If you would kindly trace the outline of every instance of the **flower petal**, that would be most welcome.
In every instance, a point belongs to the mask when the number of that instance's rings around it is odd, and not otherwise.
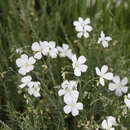
[[[21,73],[19,74],[25,75],[26,73],[26,69],[25,71],[24,67],[23,67],[19,69],[18,73]]]
[[[21,57],[22,60],[27,61],[28,61],[28,56],[26,54],[22,54]]]
[[[116,84],[119,84],[120,82],[120,77],[119,76],[115,76],[114,75],[113,80]]]
[[[66,94],[64,97],[64,100],[65,104],[69,104],[68,105],[72,103],[73,99],[70,94]]]
[[[127,93],[128,89],[128,87],[121,87],[121,91],[124,93]]]
[[[115,117],[111,116],[110,116],[107,118],[108,122],[108,126],[111,127],[114,125],[115,126],[119,125],[116,123],[116,121]]]
[[[78,63],[81,64],[85,63],[86,62],[86,58],[84,56],[80,56],[78,59]]]
[[[61,85],[62,88],[64,89],[68,87],[69,87],[69,81],[67,80],[65,80]]]
[[[108,42],[106,41],[102,41],[102,44],[104,48],[108,47]]]
[[[104,38],[105,36],[104,32],[102,30],[100,36],[101,34],[101,38]]]
[[[38,52],[33,56],[37,59],[41,59],[42,57],[41,52]]]
[[[128,97],[130,100],[130,94],[129,92]]]
[[[79,103],[76,104],[76,107],[80,110],[84,109],[83,108],[83,104],[79,102]]]
[[[77,62],[77,58],[76,55],[73,55],[72,58],[73,63],[76,63]]]
[[[40,46],[38,42],[34,42],[32,45],[32,50],[35,51],[39,51],[40,50]]]
[[[104,119],[101,125],[103,129],[107,129],[108,127],[107,121],[105,120]]]
[[[34,82],[32,81],[30,82],[29,82],[27,86],[31,88],[32,87],[34,86]]]
[[[99,81],[102,86],[104,86],[104,79],[102,78],[101,77]]]
[[[101,73],[98,67],[96,67],[95,70],[96,70],[96,74],[100,76],[101,74]]]
[[[62,46],[64,50],[68,50],[69,46],[68,44],[63,44]]]
[[[128,79],[129,78],[125,77],[121,80],[121,84],[124,85],[126,85],[128,83]]]
[[[64,89],[60,89],[58,92],[58,95],[61,96],[65,94],[65,90]]]
[[[83,18],[80,17],[78,18],[79,22],[83,22]]]
[[[29,64],[34,64],[36,61],[32,56],[29,58]]]
[[[79,68],[75,68],[74,71],[75,76],[81,76],[81,70]]]
[[[90,24],[91,20],[90,22],[90,18],[87,18],[84,20],[85,24]]]
[[[76,25],[75,30],[79,32],[83,31],[83,27],[81,26],[77,26]]]
[[[33,94],[34,90],[33,88],[29,87],[28,90],[28,92],[31,96]]]
[[[35,68],[33,67],[35,66],[31,65],[29,66],[24,70],[26,70],[26,74],[27,73],[33,70]]]
[[[115,128],[111,127],[110,130],[115,130]]]
[[[108,80],[112,80],[113,78],[113,73],[109,72],[105,74],[104,77],[104,78]]]
[[[113,83],[109,83],[109,89],[110,91],[114,91],[118,86],[117,85]]]
[[[120,88],[118,88],[117,90],[116,88],[115,94],[118,96],[122,96],[122,93]]]
[[[48,44],[50,48],[55,48],[55,44],[56,45],[55,41],[50,41]]]
[[[81,38],[83,34],[82,32],[79,32],[77,35],[78,38]]]
[[[86,65],[81,65],[80,68],[81,72],[86,72],[88,68],[88,66]]]
[[[57,49],[59,52],[63,52],[63,49],[59,46],[57,46]]]
[[[84,33],[84,37],[87,38],[89,37],[89,33],[85,32]]]
[[[102,40],[100,37],[98,40],[98,44],[100,44]]]
[[[112,38],[108,36],[105,38],[105,40],[110,41],[112,40]]]
[[[73,24],[75,26],[79,26],[81,24],[77,21],[74,21]]]
[[[130,109],[130,100],[126,98],[125,97],[124,101],[127,107]]]
[[[76,90],[74,90],[72,91],[70,96],[73,98],[73,102],[77,102],[79,96],[79,92]]]
[[[89,25],[87,25],[86,27],[85,25],[85,30],[89,32],[90,32],[94,29]]]
[[[24,88],[26,85],[27,84],[23,84],[19,85],[20,88]]]
[[[70,93],[65,94],[64,98],[64,102],[69,105],[70,104],[73,102],[74,103],[76,103],[78,99],[79,95],[79,92],[76,90],[75,90]]]
[[[71,111],[71,107],[68,105],[67,104],[64,108],[64,112],[67,114],[69,114]]]
[[[20,67],[24,65],[24,61],[20,58],[16,59],[16,64],[19,68]]]
[[[73,109],[72,107],[72,114],[73,116],[77,116],[79,113],[78,109],[74,107]]]
[[[40,93],[36,91],[34,91],[33,95],[36,97],[40,97]]]
[[[69,86],[73,88],[73,89],[77,89],[77,85],[78,83],[77,82],[72,80],[71,82],[70,80]]]
[[[26,76],[22,78],[21,81],[21,82],[26,83],[30,82],[32,79],[32,77],[30,76]]]
[[[101,69],[101,71],[104,75],[108,70],[108,66],[107,65],[103,65]]]

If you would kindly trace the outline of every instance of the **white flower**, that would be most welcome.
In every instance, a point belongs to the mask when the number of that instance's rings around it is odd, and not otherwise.
[[[21,79],[22,84],[18,86],[21,88],[24,88],[25,86],[29,86],[30,82],[31,82],[32,78],[31,76],[26,76]]]
[[[16,53],[20,54],[23,53],[23,50],[19,48],[17,50],[16,48]]]
[[[104,32],[102,31],[100,35],[101,36],[98,40],[98,44],[102,43],[102,44],[104,48],[108,47],[108,42],[112,40],[112,38],[108,36],[106,38]]]
[[[128,96],[125,97],[124,101],[127,107],[130,109],[130,94],[129,92]]]
[[[62,47],[58,46],[57,48],[59,52],[60,57],[69,57],[67,58],[72,59],[73,54],[71,49],[68,48],[70,47],[66,44],[62,44]]]
[[[49,41],[47,45],[49,48],[48,55],[52,58],[56,58],[58,53],[58,51],[56,47],[55,48],[56,44],[54,41],[50,41],[50,43]]]
[[[36,42],[35,41],[32,45],[32,49],[35,53],[36,52],[34,56],[36,59],[41,59],[42,58],[42,54],[46,56],[47,56],[49,49],[48,45],[47,47],[48,43],[48,42],[45,41],[43,42],[40,41],[40,43]]]
[[[105,85],[104,80],[104,79],[111,80],[113,79],[113,73],[109,72],[107,72],[108,70],[108,66],[107,65],[103,65],[101,69],[101,72],[98,67],[94,68],[96,69],[96,74],[100,76],[99,84],[100,83],[103,87]]]
[[[64,95],[64,101],[65,99],[68,95],[75,95],[75,92],[77,95],[78,91],[76,90],[77,88],[77,82],[73,81],[70,81],[66,80],[61,84],[62,90],[61,88],[58,92],[59,97],[60,96]]]
[[[16,59],[16,65],[20,68],[18,72],[23,75],[24,75],[29,72],[33,70],[34,69],[34,65],[33,65],[36,61],[33,57],[29,57],[25,54],[22,54],[20,58]]]
[[[93,28],[89,25],[90,23],[90,18],[86,18],[84,21],[83,18],[79,17],[78,20],[79,21],[74,21],[73,24],[75,26],[75,30],[78,32],[77,37],[80,38],[83,36],[86,38],[90,37],[89,36],[89,33],[87,32],[91,32]]]
[[[77,76],[81,76],[81,72],[86,72],[88,67],[88,66],[84,64],[86,62],[86,58],[83,56],[81,56],[77,59],[76,55],[73,55],[72,60],[73,64],[72,62],[72,65],[74,69],[74,74]]]
[[[115,76],[114,78],[113,76],[113,82],[115,83],[109,83],[109,90],[111,91],[115,91],[115,94],[118,96],[122,96],[122,93],[127,93],[128,89],[129,88],[125,85],[129,82],[128,81],[127,77],[123,78],[120,82],[120,77],[119,76]]]
[[[33,83],[29,86],[28,91],[29,94],[35,96],[36,97],[40,97],[40,92],[39,94],[40,89],[39,84],[40,86],[40,82],[31,82]]]
[[[103,129],[110,130],[114,130],[116,129],[111,126],[117,126],[118,124],[117,125],[115,117],[111,116],[110,116],[108,117],[107,118],[107,119],[102,121],[102,124],[101,125]]]
[[[71,112],[73,116],[77,116],[79,114],[79,110],[82,110],[83,108],[83,104],[79,102],[77,104],[78,96],[79,98],[79,93],[78,92],[74,94],[76,95],[68,95],[66,99],[65,97],[65,100],[64,100],[67,105],[64,107],[64,111],[67,115],[68,114]]]

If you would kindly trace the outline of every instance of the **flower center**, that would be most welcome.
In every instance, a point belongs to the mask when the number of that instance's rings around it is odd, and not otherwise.
[[[75,67],[78,67],[79,66],[78,63],[75,63]]]
[[[71,107],[75,107],[75,104],[73,103],[72,102]]]
[[[106,130],[111,130],[111,128],[107,128]]]
[[[28,66],[27,62],[24,66],[27,68]]]
[[[81,26],[84,27],[84,23],[81,23]]]
[[[40,53],[41,52],[44,50],[40,49]]]
[[[101,74],[100,77],[103,78],[104,76],[104,74]]]
[[[66,88],[66,92],[70,92],[72,90],[70,88]]]
[[[118,87],[121,87],[120,83],[119,85],[118,83]]]
[[[35,88],[33,89],[36,91],[39,89]]]

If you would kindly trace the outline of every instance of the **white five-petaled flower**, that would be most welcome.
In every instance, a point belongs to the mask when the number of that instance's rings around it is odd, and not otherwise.
[[[124,101],[127,107],[130,109],[130,94],[129,92],[128,96],[125,97]]]
[[[101,125],[103,129],[110,130],[114,130],[116,129],[111,126],[117,126],[118,124],[117,125],[115,117],[111,116],[110,116],[108,117],[107,118],[107,119],[102,121],[102,124]]]
[[[78,32],[77,37],[80,38],[83,36],[86,38],[90,37],[89,36],[89,33],[87,32],[91,32],[93,28],[89,25],[90,23],[90,18],[86,18],[84,21],[83,18],[79,17],[78,20],[79,21],[74,21],[73,24],[75,26],[75,30]]]
[[[40,82],[31,82],[30,86],[29,84],[28,92],[29,94],[35,96],[36,97],[40,97],[40,92],[39,94],[40,89],[39,84],[40,86]]]
[[[64,95],[64,99],[65,101],[65,97],[66,99],[68,95],[73,95],[73,96],[78,93],[77,88],[77,82],[73,81],[70,81],[66,80],[61,84],[62,90],[61,88],[58,92],[59,97],[60,96]]]
[[[108,47],[108,42],[112,40],[112,38],[108,36],[105,37],[105,35],[103,31],[102,31],[100,35],[100,38],[98,40],[98,44],[102,43],[102,44],[104,48]]]
[[[83,104],[79,102],[77,102],[79,95],[78,90],[77,93],[76,91],[74,95],[69,95],[65,98],[64,102],[65,101],[66,106],[64,107],[64,111],[67,115],[68,114],[71,112],[73,116],[77,116],[79,114],[79,110],[82,110],[83,108]]]
[[[23,75],[24,75],[29,72],[33,70],[34,69],[34,65],[33,64],[37,61],[32,57],[33,56],[29,57],[25,54],[22,54],[20,58],[16,59],[16,65],[20,68],[18,72]]]
[[[122,93],[127,93],[128,89],[129,88],[125,85],[128,83],[128,78],[127,77],[123,78],[120,82],[120,77],[119,76],[115,76],[114,78],[113,76],[113,82],[115,83],[109,83],[109,90],[114,91],[115,89],[115,94],[118,96],[122,96]]]
[[[113,73],[109,72],[107,72],[108,70],[108,66],[107,65],[103,65],[101,69],[101,72],[98,67],[94,68],[96,69],[96,74],[100,76],[99,84],[100,83],[103,87],[105,84],[104,79],[111,80],[113,79]]]
[[[21,88],[24,88],[25,86],[29,86],[30,82],[31,84],[32,77],[30,76],[26,76],[21,79],[22,84],[18,86]]]
[[[72,59],[73,54],[71,48],[70,50],[69,45],[65,44],[62,44],[62,47],[58,46],[57,48],[59,52],[60,57],[69,57],[67,58]]]
[[[58,53],[58,51],[56,47],[56,43],[54,41],[50,41],[50,43],[49,41],[47,45],[49,48],[48,55],[52,58],[56,58]]]
[[[41,59],[42,58],[42,54],[43,55],[47,56],[49,49],[48,44],[49,43],[45,41],[43,42],[40,41],[40,43],[36,42],[35,41],[32,45],[32,49],[35,53],[36,52],[34,56],[36,59]]]
[[[83,56],[81,56],[77,59],[76,55],[73,55],[72,58],[72,63],[73,61],[72,65],[74,69],[74,74],[77,76],[81,76],[81,72],[86,72],[88,67],[88,66],[84,64],[86,62],[86,58]]]

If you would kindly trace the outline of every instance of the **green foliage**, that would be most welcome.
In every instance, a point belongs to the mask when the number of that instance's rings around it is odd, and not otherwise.
[[[96,85],[98,77],[96,77],[95,68],[97,66],[101,67],[102,65],[107,64],[113,73],[121,76],[121,78],[127,76],[130,83],[130,21],[129,17],[130,13],[130,1],[128,1],[128,8],[124,8],[124,0],[118,8],[112,0],[100,1],[97,0],[94,6],[91,1],[89,8],[87,4],[87,0],[20,0],[1,0],[0,3],[0,74],[0,130],[52,130],[54,129],[59,130],[73,130],[84,129],[85,125],[88,125],[86,129],[95,130],[100,127],[101,122],[107,116],[111,115],[116,116],[120,125],[116,130],[123,129],[121,130],[130,129],[130,110],[127,114],[123,115],[120,106],[124,105],[123,97],[116,97],[113,93],[108,90],[108,82],[105,87]],[[32,76],[41,83],[41,98],[37,98],[27,95],[27,92],[17,88],[20,83],[21,75],[18,74],[15,61],[20,55],[15,53],[17,48],[22,48],[24,52],[30,56],[33,54],[30,48],[33,42],[40,41],[46,41],[56,41],[57,45],[62,45],[62,43],[68,43],[72,49],[78,56],[83,55],[88,58],[87,63],[89,68],[86,73],[83,73],[81,78],[76,78],[71,73],[73,70],[71,66],[71,62],[66,59],[59,58],[52,60],[47,58],[43,58],[43,61],[37,61],[35,71],[31,72]],[[66,77],[70,80],[75,79],[79,81],[78,88],[80,95],[79,100],[84,103],[84,108],[77,117],[72,117],[71,114],[67,115],[64,114],[63,109],[64,104],[62,98],[58,96],[58,87],[63,81],[61,74],[64,72],[70,72]],[[79,16],[85,18],[90,17],[92,22],[93,30],[90,34],[90,38],[86,39],[82,38],[78,39],[74,30],[73,21],[77,20]],[[113,38],[112,42],[110,44],[109,48],[105,49],[97,44],[97,40],[102,30]],[[27,98],[29,100],[29,104],[25,103]],[[23,97],[25,93],[26,98]],[[69,67],[65,66],[69,64]]]

